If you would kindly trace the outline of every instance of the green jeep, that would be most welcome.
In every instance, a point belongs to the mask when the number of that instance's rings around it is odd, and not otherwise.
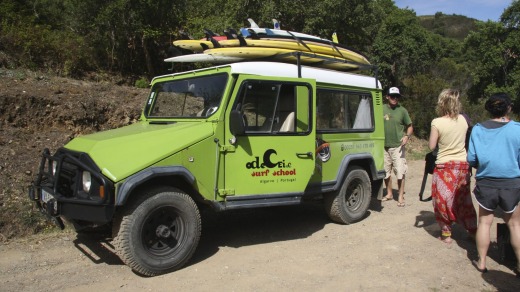
[[[156,77],[151,81],[151,89],[139,122],[125,127],[75,138],[54,154],[44,150],[38,174],[29,191],[29,196],[41,210],[63,228],[62,218],[72,223],[78,232],[85,228],[111,227],[114,248],[122,261],[138,273],[152,276],[179,269],[190,259],[197,247],[201,233],[200,208],[205,205],[219,211],[246,208],[299,204],[322,199],[327,213],[333,221],[346,225],[365,218],[372,197],[381,197],[384,174],[383,159],[384,138],[381,89],[378,80],[374,77],[290,64],[271,62],[242,62]]]

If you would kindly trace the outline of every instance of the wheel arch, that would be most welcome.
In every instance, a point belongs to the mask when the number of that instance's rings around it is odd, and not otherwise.
[[[337,177],[336,184],[334,188],[336,191],[340,187],[343,180],[346,177],[348,168],[352,166],[358,166],[364,169],[368,174],[371,180],[378,180],[384,178],[384,173],[379,172],[376,167],[374,159],[372,155],[368,153],[361,153],[357,154],[347,155],[343,158]]]
[[[360,167],[366,171],[372,183],[372,192],[373,196],[379,196],[380,191],[382,191],[382,182],[385,176],[384,170],[378,171],[373,156],[369,153],[358,153],[344,156],[340,166],[335,184],[333,187],[333,191],[337,191],[341,188],[343,180],[347,177],[349,167],[356,166]]]
[[[187,169],[181,166],[166,166],[164,167],[153,167],[146,169],[131,176],[124,181],[117,190],[117,194],[115,202],[115,206],[122,206],[132,199],[133,194],[142,189],[160,186],[174,187],[180,189],[190,196],[197,202],[203,201],[203,198],[194,186],[196,180],[193,174]]]

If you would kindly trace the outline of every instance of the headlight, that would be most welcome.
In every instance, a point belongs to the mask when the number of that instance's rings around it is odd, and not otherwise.
[[[90,190],[92,184],[92,180],[90,172],[86,171],[83,171],[82,176],[82,182],[83,190],[88,193]]]

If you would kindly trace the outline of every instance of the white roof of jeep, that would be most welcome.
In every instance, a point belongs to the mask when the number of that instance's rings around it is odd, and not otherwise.
[[[318,82],[325,83],[343,85],[366,88],[382,88],[379,80],[376,87],[376,80],[374,77],[350,73],[326,69],[305,66],[301,66],[301,77],[304,78],[314,79]],[[194,72],[206,70],[214,68],[218,68],[231,67],[231,74],[248,74],[264,76],[283,77],[289,77],[298,78],[298,66],[294,64],[289,64],[285,63],[260,61],[261,62],[240,62],[191,71],[188,72]],[[165,76],[171,76],[187,73],[185,72],[170,74]]]

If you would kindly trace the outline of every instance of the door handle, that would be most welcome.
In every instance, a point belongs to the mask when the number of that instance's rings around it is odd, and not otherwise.
[[[312,152],[307,152],[305,153],[296,153],[297,157],[302,158],[313,158],[313,156]]]

